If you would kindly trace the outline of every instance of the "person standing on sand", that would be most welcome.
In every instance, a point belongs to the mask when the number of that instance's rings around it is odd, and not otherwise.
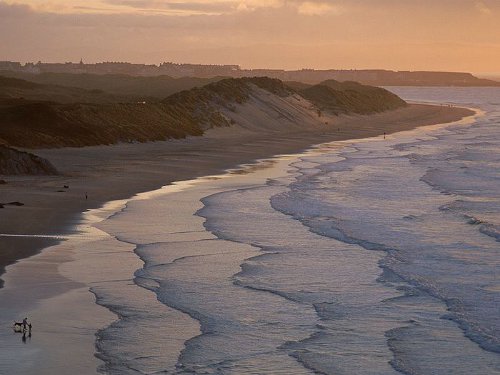
[[[87,201],[88,197],[87,192],[85,192],[85,198]]]
[[[26,316],[23,320],[22,324],[23,328],[24,333],[25,332],[28,324],[27,319],[27,318]]]

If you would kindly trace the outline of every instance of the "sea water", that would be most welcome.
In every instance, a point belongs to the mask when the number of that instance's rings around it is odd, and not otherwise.
[[[423,129],[384,137],[326,144],[304,154],[263,161],[224,174],[185,182],[129,201],[120,211],[97,225],[117,243],[131,248],[143,263],[128,279],[92,283],[98,303],[111,309],[119,317],[114,323],[98,332],[98,355],[104,364],[98,371],[114,374],[437,374],[500,374],[500,89],[463,89],[393,88],[405,99],[479,108],[484,114],[471,122]]]

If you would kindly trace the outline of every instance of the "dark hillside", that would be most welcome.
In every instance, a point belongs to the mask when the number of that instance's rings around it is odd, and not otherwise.
[[[305,83],[297,81],[285,81],[285,83],[286,85],[294,90],[299,91],[310,87],[314,85],[306,83]]]
[[[188,77],[174,78],[167,76],[142,77],[119,74],[109,74],[105,75],[87,74],[55,73],[32,74],[19,72],[0,72],[0,75],[18,78],[28,81],[46,85],[54,85],[89,90],[96,93],[100,92],[122,97],[121,101],[149,101],[162,99],[177,92],[203,86],[224,79],[223,77],[205,78]],[[128,100],[123,100],[123,97],[128,97]]]
[[[31,89],[40,88],[43,86],[42,85],[27,81],[26,80],[18,79],[10,77],[0,76],[0,89],[2,93],[4,90],[16,88],[19,89]]]
[[[131,98],[121,95],[112,95],[99,90],[88,90],[79,88],[59,86],[51,84],[45,84],[37,83],[16,78],[0,76],[0,98],[17,99],[23,99],[39,101],[53,101],[63,103],[73,103],[77,102],[86,103],[109,103],[131,101]]]

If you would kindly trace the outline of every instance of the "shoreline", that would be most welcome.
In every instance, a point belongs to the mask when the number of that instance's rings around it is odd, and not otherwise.
[[[318,143],[365,138],[402,131],[424,126],[454,122],[473,114],[470,109],[435,105],[412,104],[402,109],[365,116],[344,116],[335,118],[335,125],[326,129],[285,133],[268,132],[260,133],[240,132],[233,129],[219,129],[207,132],[206,136],[165,142],[41,150],[35,150],[36,154],[51,161],[62,174],[54,177],[34,176],[4,177],[8,183],[0,187],[4,201],[22,201],[26,206],[5,208],[0,211],[0,233],[10,235],[29,235],[25,237],[0,236],[0,288],[4,285],[2,277],[6,266],[38,253],[43,249],[57,244],[60,240],[49,235],[70,235],[84,211],[100,207],[106,202],[128,198],[138,193],[157,189],[176,181],[191,179],[205,175],[216,174],[235,166],[280,154],[300,152]],[[70,187],[67,191],[60,191],[64,184]]]

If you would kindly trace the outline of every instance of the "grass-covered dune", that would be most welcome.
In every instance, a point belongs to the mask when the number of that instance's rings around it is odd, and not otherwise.
[[[304,88],[299,90],[300,95],[314,103],[320,110],[328,111],[335,114],[344,114],[348,113],[365,114],[380,112],[400,107],[406,104],[403,100],[396,95],[382,88],[378,87],[363,85],[353,81],[340,82],[333,80],[328,80],[316,85]]]
[[[160,101],[154,102],[102,103],[61,103],[45,100],[31,100],[24,98],[0,97],[0,142],[12,146],[28,148],[76,147],[112,144],[122,142],[146,142],[202,135],[207,128],[226,127],[235,124],[230,114],[237,112],[239,107],[251,104],[249,98],[259,98],[260,107],[255,110],[261,110],[263,104],[270,103],[268,111],[279,111],[279,104],[294,105],[287,98],[301,96],[309,101],[311,112],[318,110],[335,114],[348,113],[365,114],[398,108],[406,103],[386,90],[352,83],[324,82],[320,85],[303,88],[296,90],[277,79],[261,77],[253,78],[224,79],[207,85],[175,93]],[[38,84],[26,82],[23,90],[42,90]],[[24,81],[15,84],[22,86]]]
[[[185,137],[189,135],[202,135],[203,131],[197,122],[192,118],[191,114],[180,111],[174,106],[161,103],[143,104],[131,103],[100,105],[102,104],[63,104],[40,101],[14,100],[0,100],[0,142],[13,146],[27,148],[76,147],[134,141],[143,142]]]

